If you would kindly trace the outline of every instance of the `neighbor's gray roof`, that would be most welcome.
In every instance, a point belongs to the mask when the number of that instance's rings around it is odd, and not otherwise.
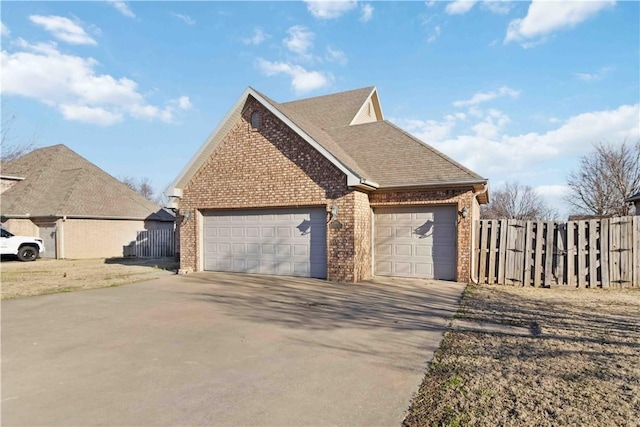
[[[17,159],[2,165],[2,174],[24,177],[23,181],[17,182],[1,195],[1,212],[3,216],[18,215],[27,215],[31,217],[52,216],[66,216],[166,220],[172,220],[170,216],[156,205],[64,145],[60,144],[35,150]]]

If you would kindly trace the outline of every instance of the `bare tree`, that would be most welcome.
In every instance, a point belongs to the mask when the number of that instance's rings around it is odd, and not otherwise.
[[[36,148],[37,133],[34,133],[29,140],[14,142],[14,138],[11,134],[16,117],[15,115],[8,115],[3,112],[1,122],[1,131],[0,162],[6,163],[18,158],[30,152]]]
[[[122,182],[130,188],[149,200],[153,201],[153,202],[157,204],[158,198],[154,196],[155,192],[149,178],[145,177],[141,178],[137,178],[126,176],[120,179]]]
[[[640,140],[631,146],[625,142],[618,146],[606,145],[602,143],[595,145],[595,153],[581,157],[579,168],[568,175],[568,184],[570,191],[567,200],[579,213],[594,215],[600,217],[624,216],[630,214],[630,206],[624,201],[640,189]]]
[[[557,218],[558,212],[547,204],[539,194],[531,187],[527,185],[522,185],[517,182],[506,183],[502,189],[492,192],[491,202],[487,205],[481,206],[481,214],[482,218],[491,219],[544,220],[549,220]]]

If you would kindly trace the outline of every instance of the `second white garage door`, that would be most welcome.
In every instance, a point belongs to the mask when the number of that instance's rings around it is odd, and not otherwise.
[[[271,274],[322,278],[326,278],[326,214],[324,208],[303,208],[301,209],[288,209],[209,212],[204,215],[204,270]]]
[[[456,243],[457,211],[455,206],[441,206],[437,207],[407,207],[379,208],[374,211],[374,221],[375,225],[374,240],[375,274],[383,276],[415,277],[448,280],[455,280],[456,272]]]

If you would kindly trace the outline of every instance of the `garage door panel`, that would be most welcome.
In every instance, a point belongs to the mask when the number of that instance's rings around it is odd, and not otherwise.
[[[227,212],[211,212],[204,215],[204,262],[206,270],[215,270],[318,277],[322,278],[326,277],[326,214],[324,208],[296,208],[287,210],[281,209],[269,211],[254,210]]]
[[[378,244],[376,247],[376,254],[377,256],[390,255],[392,254],[392,245],[390,244]]]
[[[433,264],[427,263],[422,263],[419,262],[415,263],[415,273],[418,275],[424,275],[424,277],[430,277],[434,275],[433,266]]]
[[[395,274],[395,275],[404,276],[411,276],[412,274],[412,264],[409,262],[404,262],[398,261],[393,263],[393,270]]]
[[[305,277],[309,275],[309,265],[306,263],[299,262],[295,262],[294,265],[294,275],[296,276],[300,276]]]
[[[264,255],[273,255],[276,253],[274,244],[263,244],[261,245],[262,249],[261,253]]]
[[[375,264],[376,269],[375,267],[376,274],[383,275],[392,275],[393,271],[392,270],[392,263],[388,261],[383,261],[377,260]]]
[[[395,245],[395,255],[398,256],[411,256],[412,254],[412,245],[406,244],[399,244]]]
[[[409,226],[398,226],[394,228],[394,232],[395,238],[404,238],[409,239],[412,237],[413,233],[413,229]]]
[[[455,279],[457,251],[456,252],[457,211],[455,206],[416,206],[412,207],[393,207],[376,209],[374,213],[374,240],[375,274],[380,275],[432,278],[450,280]]]
[[[274,227],[263,227],[265,228],[261,228],[261,236],[264,237],[269,238],[274,237],[276,236],[276,232]]]
[[[295,244],[294,247],[294,256],[308,256],[309,252],[309,248],[305,245],[299,244]]]
[[[280,255],[291,255],[291,245],[287,245],[278,245],[277,248],[277,254]]]
[[[416,245],[415,248],[415,255],[419,257],[428,257],[432,256],[432,246],[430,245]]]

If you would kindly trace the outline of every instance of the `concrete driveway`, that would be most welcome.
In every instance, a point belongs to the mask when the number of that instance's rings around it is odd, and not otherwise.
[[[198,273],[113,288],[2,301],[2,425],[274,425],[399,425],[433,355],[457,307],[464,285],[450,282],[381,279],[354,285],[333,283],[311,279],[217,273]]]

